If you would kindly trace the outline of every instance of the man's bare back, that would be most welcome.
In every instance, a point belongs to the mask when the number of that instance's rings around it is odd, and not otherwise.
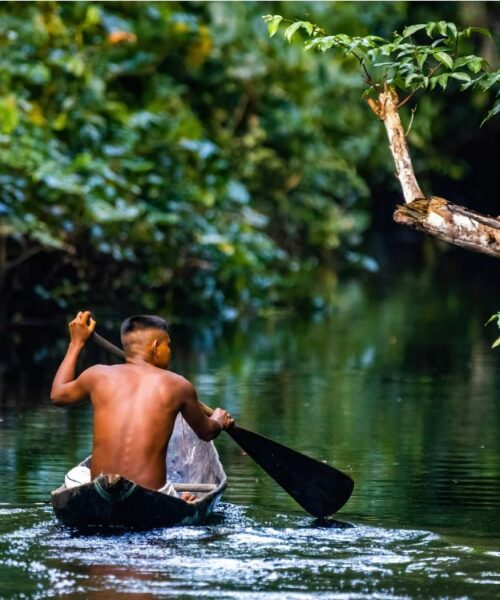
[[[217,408],[210,418],[204,414],[197,400],[193,386],[181,376],[166,370],[170,360],[170,338],[159,319],[155,327],[155,317],[133,317],[136,321],[127,320],[122,327],[122,337],[127,363],[113,366],[98,365],[91,367],[75,378],[76,361],[81,350],[95,328],[95,323],[87,312],[80,312],[70,324],[71,341],[67,353],[56,374],[51,394],[52,403],[63,406],[74,404],[90,396],[93,409],[93,446],[91,470],[92,479],[101,474],[118,473],[147,488],[159,490],[166,482],[166,451],[177,415],[179,411],[198,436],[207,441],[216,437],[222,429],[230,427],[233,422],[228,412]]]

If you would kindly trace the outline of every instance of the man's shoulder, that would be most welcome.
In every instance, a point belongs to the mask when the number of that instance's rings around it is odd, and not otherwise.
[[[90,366],[83,371],[82,375],[91,376],[98,376],[99,374],[103,374],[109,372],[109,369],[114,368],[114,366],[107,365],[101,364],[98,364]]]
[[[166,383],[175,387],[181,390],[193,390],[193,385],[187,379],[180,375],[172,371],[166,370],[161,373]]]
[[[89,367],[83,371],[80,377],[90,382],[98,381],[104,377],[108,377],[110,373],[110,369],[115,368],[112,366],[100,364],[96,364]]]

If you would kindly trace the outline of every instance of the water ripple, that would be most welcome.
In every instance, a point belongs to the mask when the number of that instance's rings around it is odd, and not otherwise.
[[[253,517],[249,508],[224,503],[205,526],[159,529],[149,532],[124,532],[113,534],[83,535],[61,527],[55,521],[48,507],[2,509],[6,515],[11,510],[10,530],[0,533],[0,598],[16,580],[23,581],[24,596],[8,596],[41,599],[56,597],[72,598],[105,597],[105,591],[112,589],[146,598],[155,596],[184,598],[213,597],[232,599],[261,598],[363,598],[407,598],[410,590],[419,589],[423,597],[460,597],[480,588],[491,593],[500,586],[500,574],[497,569],[498,551],[479,552],[466,544],[451,544],[444,537],[427,531],[377,527],[361,523],[353,524],[332,521],[315,524],[311,519],[283,514],[263,514],[260,519]]]

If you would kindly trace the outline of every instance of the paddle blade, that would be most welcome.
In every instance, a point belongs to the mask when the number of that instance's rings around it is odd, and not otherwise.
[[[256,433],[234,425],[228,432],[253,460],[259,464],[300,506],[315,517],[320,518],[333,514],[341,508],[351,496],[354,485],[354,481],[347,475],[328,465],[297,452]]]

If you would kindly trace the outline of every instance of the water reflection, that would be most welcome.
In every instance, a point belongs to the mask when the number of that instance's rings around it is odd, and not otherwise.
[[[69,468],[89,452],[91,416],[87,406],[64,411],[48,405],[49,382],[65,344],[46,345],[46,335],[20,336],[16,354],[29,360],[4,363],[0,388],[0,598],[15,589],[31,597],[107,597],[119,591],[131,596],[253,598],[258,594],[271,598],[346,597],[494,597],[499,585],[500,527],[500,407],[498,355],[491,351],[483,324],[497,297],[472,293],[456,284],[427,281],[411,276],[386,289],[351,283],[339,290],[336,313],[318,320],[280,319],[237,323],[219,337],[204,336],[187,346],[178,334],[174,368],[194,381],[204,402],[227,407],[244,426],[331,463],[352,475],[356,482],[355,493],[343,511],[328,523],[315,523],[227,437],[217,442],[229,479],[226,503],[206,526],[117,536],[76,536],[56,524],[46,500]],[[89,348],[86,361],[108,360],[97,348]]]

